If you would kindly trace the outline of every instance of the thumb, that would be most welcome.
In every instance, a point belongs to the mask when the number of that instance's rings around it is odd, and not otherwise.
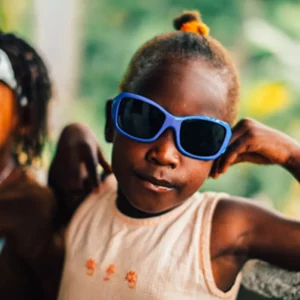
[[[98,147],[97,146],[97,151],[98,161],[99,163],[102,167],[106,174],[107,173],[112,173],[112,169],[110,164],[108,163],[103,154],[100,148]]]

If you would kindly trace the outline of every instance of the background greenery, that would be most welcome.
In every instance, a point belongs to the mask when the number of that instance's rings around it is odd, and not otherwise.
[[[109,155],[111,146],[105,144],[103,138],[104,108],[105,100],[118,94],[118,84],[131,57],[141,44],[155,35],[172,30],[172,19],[184,9],[197,9],[201,11],[204,21],[211,29],[211,34],[226,46],[231,52],[241,74],[242,95],[240,101],[240,118],[246,116],[254,118],[287,133],[300,141],[300,100],[300,58],[300,2],[296,0],[201,0],[164,0],[123,1],[119,0],[84,0],[84,17],[82,21],[82,58],[80,62],[80,85],[78,89],[78,95],[68,113],[72,116],[72,120],[79,120],[88,123],[95,131],[105,152]],[[208,180],[203,189],[222,191],[242,196],[255,198],[292,216],[300,216],[300,191],[299,186],[286,171],[278,167],[268,167],[240,165],[231,168],[226,175],[217,180]],[[33,42],[32,1],[17,1],[18,5],[12,5],[14,1],[0,0],[0,26],[6,30],[15,30]]]

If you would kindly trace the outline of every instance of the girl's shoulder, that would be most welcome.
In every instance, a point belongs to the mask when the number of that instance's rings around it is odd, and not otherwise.
[[[52,213],[56,205],[56,201],[52,192],[48,187],[43,185],[37,181],[31,173],[26,170],[22,168],[17,168],[12,175],[13,179],[6,184],[1,187],[0,194],[0,201],[2,204],[17,210],[23,210],[24,214],[28,209],[32,209],[32,213],[36,212],[36,214],[46,217],[50,213]]]
[[[216,205],[213,218],[213,223],[217,226],[220,224],[227,224],[224,226],[225,230],[230,231],[229,229],[238,227],[242,229],[249,227],[249,224],[254,222],[260,212],[264,212],[268,210],[261,205],[263,204],[258,203],[254,200],[222,193],[217,204]]]
[[[228,249],[236,249],[233,251],[243,251],[248,247],[250,239],[259,231],[263,228],[265,228],[270,225],[276,223],[279,218],[284,218],[281,214],[272,209],[266,207],[257,201],[246,198],[228,195],[224,195],[216,205],[212,221],[212,240],[218,238],[223,246]]]

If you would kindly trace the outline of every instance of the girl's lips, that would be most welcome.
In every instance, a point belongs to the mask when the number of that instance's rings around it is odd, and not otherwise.
[[[167,187],[154,184],[149,181],[145,180],[142,180],[141,178],[142,185],[147,189],[154,192],[159,193],[165,193],[170,191],[174,188],[171,188]]]
[[[156,178],[150,176],[138,175],[137,176],[144,187],[149,190],[158,193],[165,193],[170,191],[174,189],[174,187],[172,184],[165,180],[160,180]]]

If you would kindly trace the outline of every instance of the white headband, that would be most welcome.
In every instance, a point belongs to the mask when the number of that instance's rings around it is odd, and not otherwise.
[[[17,89],[17,83],[12,65],[10,60],[7,54],[1,49],[0,50],[0,81],[1,81],[8,85],[12,90],[16,92],[19,97],[22,93],[22,90],[20,86]],[[23,107],[27,106],[28,102],[28,98],[23,96],[21,99],[20,104]]]
[[[6,53],[1,49],[0,50],[0,81],[2,81],[6,84],[13,90],[15,90],[17,87],[17,83],[15,77],[14,71],[10,60]]]

